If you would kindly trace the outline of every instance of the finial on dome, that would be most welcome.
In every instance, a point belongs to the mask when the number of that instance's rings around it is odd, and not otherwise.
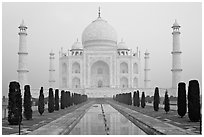
[[[123,42],[123,38],[121,38],[121,42]]]
[[[98,17],[98,18],[102,18],[100,16],[100,7],[99,5]]]
[[[180,28],[180,25],[178,24],[176,18],[175,21],[172,27],[172,28],[176,27]]]
[[[24,22],[24,19],[22,19],[22,21],[19,27],[17,28],[22,29],[22,27],[25,31],[27,28]]]
[[[24,19],[22,19],[22,22],[21,24],[23,27],[24,23]]]
[[[78,43],[78,39],[77,37],[77,41]]]

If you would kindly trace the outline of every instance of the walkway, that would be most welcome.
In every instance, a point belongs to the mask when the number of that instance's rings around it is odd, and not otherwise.
[[[64,134],[70,131],[78,122],[83,116],[86,112],[87,109],[92,105],[94,101],[92,101],[87,104],[84,105],[70,113],[67,114],[49,123],[48,124],[41,127],[36,130],[29,133],[28,135],[57,135]]]
[[[170,124],[159,120],[143,114],[128,108],[121,105],[119,105],[112,101],[108,101],[113,107],[124,115],[128,118],[134,123],[139,125],[142,129],[150,133],[151,134],[159,134],[176,135],[196,135],[195,133],[187,130],[185,130],[176,126]]]

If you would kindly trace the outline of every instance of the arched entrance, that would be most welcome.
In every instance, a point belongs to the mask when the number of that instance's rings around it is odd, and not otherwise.
[[[97,88],[108,87],[110,86],[110,73],[108,64],[103,61],[98,61],[94,63],[91,67],[91,72],[90,76],[91,75],[90,79],[91,83],[91,87]]]

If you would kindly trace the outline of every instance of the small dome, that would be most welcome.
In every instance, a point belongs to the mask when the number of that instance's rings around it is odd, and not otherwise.
[[[118,49],[128,49],[128,48],[123,40],[121,40],[121,41],[118,45]]]
[[[86,45],[86,43],[94,42],[99,41],[104,41],[117,44],[117,35],[115,29],[109,24],[104,20],[100,18],[102,17],[98,17],[98,18],[85,28],[85,29],[82,34],[82,43],[85,47]]]
[[[74,42],[73,46],[72,44],[72,49],[83,49],[82,45],[78,40],[78,38],[76,42]]]

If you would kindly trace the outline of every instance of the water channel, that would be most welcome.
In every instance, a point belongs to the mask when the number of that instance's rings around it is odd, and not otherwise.
[[[69,134],[72,135],[144,135],[147,134],[140,129],[140,128],[135,125],[125,117],[121,114],[118,111],[108,104],[93,104],[86,113],[72,130]]]

